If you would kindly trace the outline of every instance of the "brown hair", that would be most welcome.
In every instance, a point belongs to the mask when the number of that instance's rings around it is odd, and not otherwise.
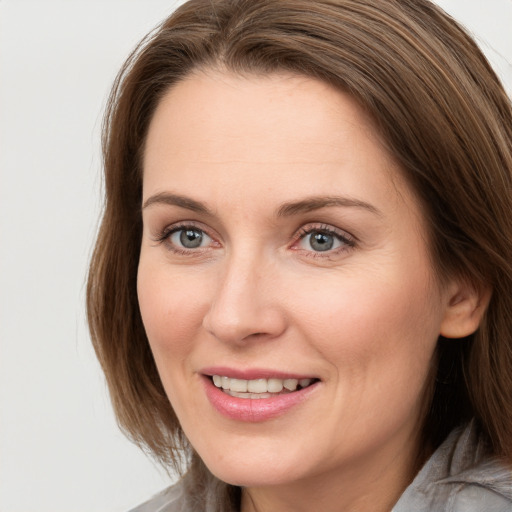
[[[136,282],[141,236],[142,153],[149,123],[163,93],[194,70],[219,67],[238,73],[267,73],[287,71],[320,79],[350,94],[372,116],[386,144],[403,169],[404,175],[422,203],[430,233],[432,258],[440,277],[457,274],[476,287],[493,287],[492,299],[478,332],[462,340],[439,340],[432,394],[424,425],[424,441],[435,448],[454,426],[475,417],[493,453],[512,461],[512,108],[501,84],[475,43],[453,19],[426,0],[192,0],[178,9],[135,49],[116,78],[106,113],[103,140],[106,199],[103,218],[90,268],[87,295],[88,318],[94,346],[105,373],[119,424],[131,438],[166,464],[179,462],[181,453],[191,453],[159,378],[139,313]]]

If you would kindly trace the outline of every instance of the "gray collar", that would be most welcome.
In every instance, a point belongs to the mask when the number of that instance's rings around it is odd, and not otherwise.
[[[512,469],[496,458],[491,457],[484,443],[478,435],[476,425],[473,420],[466,426],[454,430],[426,463],[409,487],[405,491],[391,512],[430,512],[435,511],[452,512],[512,512]]]

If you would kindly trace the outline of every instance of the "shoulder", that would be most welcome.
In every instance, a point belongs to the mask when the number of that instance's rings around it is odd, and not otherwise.
[[[157,494],[147,501],[132,509],[128,512],[191,512],[187,505],[186,494],[183,487],[183,482],[178,482],[178,483],[167,488]]]
[[[473,422],[463,428],[455,429],[428,461],[394,507],[392,512],[428,511],[447,512],[512,512],[512,469],[497,459],[489,455],[484,444],[479,438],[476,427]]]
[[[214,477],[211,473],[207,472],[198,479],[191,470],[183,476],[179,482],[165,489],[145,502],[129,511],[132,512],[232,512],[236,510],[227,505],[223,497],[227,494],[228,485]]]

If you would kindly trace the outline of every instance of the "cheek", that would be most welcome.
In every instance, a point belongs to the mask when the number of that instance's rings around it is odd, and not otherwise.
[[[331,284],[322,286],[312,293],[313,287],[308,287],[308,293],[298,293],[295,289],[295,297],[302,305],[302,309],[312,311],[307,317],[313,319],[317,316],[319,326],[327,323],[331,325],[348,323],[351,327],[364,330],[373,328],[384,329],[392,328],[402,330],[421,329],[438,315],[435,311],[436,299],[426,282],[419,273],[410,278],[406,276],[383,280],[378,275],[354,276],[341,280],[339,286],[334,279]]]
[[[138,274],[137,286],[140,311],[152,353],[164,388],[174,410],[180,419],[180,423],[190,408],[199,407],[195,402],[197,394],[190,397],[190,384],[185,377],[191,373],[190,357],[196,346],[197,334],[202,327],[204,308],[200,301],[196,283],[179,273],[170,273],[167,265],[157,265],[150,261],[148,262],[141,258]]]
[[[301,299],[304,295],[295,293],[296,301],[303,301],[295,308],[299,313],[296,318],[304,318],[303,330],[308,332],[308,339],[313,340],[317,350],[325,360],[329,361],[340,379],[349,378],[361,383],[361,394],[373,383],[381,382],[383,386],[403,385],[406,380],[415,384],[417,389],[423,386],[438,337],[441,319],[440,299],[430,285],[430,275],[414,269],[409,272],[404,267],[403,271],[388,272],[383,280],[383,273],[374,273],[356,276],[355,272],[348,278],[343,280],[343,286],[324,286],[322,291],[308,296],[307,301]]]
[[[309,320],[307,327],[308,336],[323,360],[328,361],[331,367],[330,378],[333,394],[325,414],[333,418],[331,435],[335,438],[342,432],[342,437],[350,439],[354,447],[377,446],[398,431],[405,425],[414,425],[419,421],[431,362],[437,340],[439,319],[432,307],[435,300],[426,281],[421,282],[420,274],[416,279],[403,279],[380,281],[376,279],[361,280],[351,285],[347,280],[342,294],[338,288],[313,298],[309,303],[309,310],[303,310]]]
[[[170,356],[178,356],[192,349],[194,335],[201,327],[204,308],[199,298],[201,294],[197,289],[196,283],[179,274],[162,271],[163,267],[146,263],[142,257],[138,272],[137,286],[139,306],[148,339],[158,365],[160,359]]]

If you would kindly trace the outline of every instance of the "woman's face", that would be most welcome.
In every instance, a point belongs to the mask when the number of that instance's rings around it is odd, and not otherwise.
[[[372,124],[351,98],[316,80],[290,75],[241,77],[213,72],[193,75],[169,90],[158,107],[150,126],[144,157],[143,200],[144,229],[138,276],[138,295],[145,328],[165,390],[190,442],[213,473],[229,483],[253,487],[303,482],[328,475],[383,474],[391,468],[409,468],[418,443],[418,424],[429,368],[449,298],[447,292],[437,283],[431,266],[420,207],[389,154],[382,147]]]

